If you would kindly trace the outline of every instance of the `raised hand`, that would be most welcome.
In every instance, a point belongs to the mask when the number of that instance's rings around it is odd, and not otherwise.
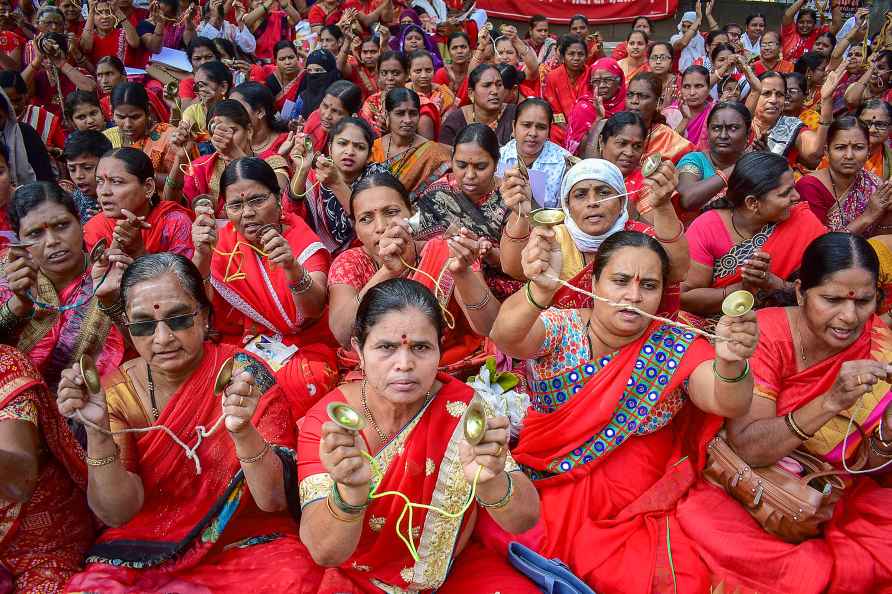
[[[90,271],[93,287],[96,287],[95,295],[103,304],[109,304],[118,300],[120,296],[120,286],[124,272],[134,259],[117,247],[113,246],[104,252],[98,261],[93,263]],[[102,281],[101,286],[98,284]]]
[[[745,260],[741,268],[741,272],[744,288],[751,291],[761,289],[768,291],[775,291],[784,289],[784,281],[770,271],[771,255],[768,253],[760,250],[755,252],[750,259]]]
[[[482,439],[476,446],[472,446],[463,439],[459,445],[459,454],[465,478],[469,483],[473,481],[480,466],[481,469],[477,485],[483,484],[497,477],[504,471],[508,452],[508,431],[509,423],[507,417],[498,416],[487,418],[486,430]]]
[[[370,465],[361,453],[365,448],[363,441],[358,432],[348,430],[330,421],[322,425],[319,453],[320,460],[326,471],[336,483],[343,486],[357,488],[367,493],[372,474]],[[342,497],[347,495],[341,492]]]
[[[520,172],[517,167],[506,170],[500,186],[500,193],[507,207],[521,217],[528,217],[532,208],[532,193],[531,186],[528,180]]]
[[[892,373],[892,365],[873,360],[853,360],[842,363],[837,377],[829,392],[824,395],[824,405],[831,411],[838,413],[846,411],[853,405],[880,380],[887,381]]]
[[[417,259],[417,255],[415,245],[408,222],[404,221],[393,220],[380,239],[378,245],[378,256],[384,267],[388,269],[392,274],[401,274],[405,269],[404,262],[414,265]]]
[[[276,229],[271,226],[267,226],[259,239],[262,245],[263,251],[267,253],[269,261],[273,264],[287,270],[293,269],[299,265],[296,261],[290,245],[284,237]]]
[[[658,208],[662,206],[671,205],[671,197],[677,188],[678,182],[678,172],[673,163],[669,160],[663,160],[655,172],[644,180],[644,189],[641,199],[641,210],[652,208]]]
[[[744,315],[737,317],[722,316],[716,326],[716,335],[732,339],[728,341],[716,341],[715,346],[716,358],[730,362],[742,361],[750,358],[755,351],[758,342],[759,330],[756,315],[753,310]]]
[[[125,218],[117,221],[113,233],[112,247],[118,247],[129,255],[136,257],[143,254],[145,248],[142,236],[142,230],[151,228],[151,224],[146,221],[146,217],[136,215],[130,211],[123,209],[121,211]]]
[[[10,247],[7,256],[7,261],[5,265],[5,275],[10,289],[28,310],[32,302],[30,296],[37,287],[37,278],[38,270],[31,255],[25,247]]]
[[[559,285],[556,279],[560,277],[563,259],[560,247],[554,229],[542,226],[533,228],[530,237],[521,254],[521,261],[524,274],[532,283],[547,291],[554,291]]]
[[[252,425],[252,419],[256,411],[260,397],[260,391],[256,388],[253,375],[245,369],[236,375],[223,392],[223,413],[225,417],[225,425],[230,434],[236,434],[241,432]]]
[[[70,368],[62,370],[57,392],[57,404],[60,414],[67,418],[75,418],[78,411],[88,421],[102,428],[108,428],[108,418],[106,398],[103,389],[95,394],[89,394],[81,373],[78,362]]]
[[[315,160],[316,172],[316,177],[319,182],[327,187],[331,187],[343,182],[343,178],[340,172],[334,164],[332,160],[320,154]]]
[[[203,257],[207,258],[211,256],[213,248],[216,244],[218,239],[214,209],[209,204],[200,204],[195,209],[196,218],[192,226],[192,238],[196,253],[200,253]]]
[[[464,274],[471,271],[474,264],[481,256],[481,249],[484,243],[489,243],[488,240],[483,240],[475,237],[473,233],[467,229],[463,228],[458,233],[452,237],[446,238],[448,244],[450,256],[447,266],[450,273],[454,275]]]

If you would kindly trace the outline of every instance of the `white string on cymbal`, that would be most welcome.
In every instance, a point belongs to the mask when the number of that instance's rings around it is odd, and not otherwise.
[[[170,429],[163,425],[157,425],[141,428],[130,428],[113,431],[103,428],[85,418],[79,408],[75,413],[79,421],[88,427],[98,432],[108,436],[113,437],[117,435],[146,433],[159,430],[164,432],[180,447],[186,452],[186,457],[194,462],[196,469],[196,474],[200,475],[202,471],[200,460],[197,454],[197,450],[205,438],[209,438],[219,429],[225,418],[225,414],[221,414],[208,431],[203,425],[196,426],[195,430],[198,437],[196,444],[191,448],[186,444]]]
[[[632,311],[644,317],[680,328],[684,329],[713,341],[728,342],[737,342],[730,338],[707,332],[693,326],[664,317],[654,315],[644,311],[637,307],[628,303],[614,302],[584,289],[577,287],[566,281],[551,275],[544,275],[549,279],[558,283],[572,290],[604,303],[614,308]]]
[[[647,188],[642,187],[638,189],[604,198],[595,201],[594,204],[600,204],[600,203],[620,198],[622,198],[642,192]]]
[[[876,467],[870,468],[853,469],[849,468],[846,460],[848,447],[848,438],[852,430],[855,418],[859,414],[864,405],[863,399],[866,394],[863,394],[858,400],[858,409],[850,414],[847,428],[843,439],[841,457],[842,465],[845,471],[853,475],[877,472],[892,464],[892,458]],[[863,443],[870,439],[870,436],[865,436]]]

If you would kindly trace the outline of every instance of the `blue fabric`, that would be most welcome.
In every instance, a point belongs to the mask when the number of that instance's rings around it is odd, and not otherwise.
[[[568,567],[559,559],[546,559],[537,553],[517,542],[511,542],[508,549],[508,559],[513,566],[531,580],[544,594],[596,594],[592,589],[570,571]]]

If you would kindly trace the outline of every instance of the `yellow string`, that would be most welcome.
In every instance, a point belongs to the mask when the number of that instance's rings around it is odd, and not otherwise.
[[[450,330],[454,329],[456,324],[454,316],[448,311],[447,307],[443,305],[441,298],[448,303],[446,292],[441,287],[442,278],[448,266],[444,265],[436,279],[426,272],[407,263],[404,258],[400,256],[401,263],[408,269],[424,276],[434,283],[434,295],[443,314],[444,320]]]
[[[369,499],[376,499],[388,496],[396,496],[402,498],[404,502],[404,506],[396,522],[395,529],[397,536],[406,546],[415,562],[419,562],[419,555],[412,539],[413,515],[413,508],[426,509],[440,514],[448,518],[459,518],[469,509],[476,496],[477,486],[483,467],[479,464],[474,477],[468,499],[458,512],[451,512],[435,506],[413,502],[403,493],[399,491],[389,491],[378,493],[377,489],[383,479],[383,473],[378,462],[368,452],[361,450],[361,454],[368,460],[375,478],[374,485],[369,494]],[[401,523],[408,512],[408,526],[405,536],[400,530]]]
[[[213,250],[215,254],[228,257],[223,280],[226,283],[236,280],[241,280],[247,278],[247,274],[241,271],[241,262],[239,259],[237,271],[231,274],[229,272],[233,259],[237,256],[241,256],[239,248],[242,244],[252,249],[262,257],[267,257],[269,254],[249,243],[238,240],[234,246],[232,252],[222,252],[214,247]]]
[[[294,192],[294,188],[291,189],[295,197],[304,198],[312,191],[321,186],[321,182],[317,180],[315,183],[311,184],[309,188],[306,188],[304,192],[300,193]],[[302,156],[298,156],[295,158],[300,160],[300,165],[297,166],[296,170],[303,168],[304,159]]]

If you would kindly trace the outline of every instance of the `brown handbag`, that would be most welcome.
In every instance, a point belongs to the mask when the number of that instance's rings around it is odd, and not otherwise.
[[[847,485],[841,476],[849,473],[836,469],[828,463],[800,449],[788,454],[806,469],[803,477],[796,476],[776,463],[772,466],[753,468],[740,458],[726,441],[723,431],[711,441],[708,447],[708,458],[704,473],[705,478],[735,498],[766,531],[787,542],[795,544],[820,535],[823,523],[831,518],[835,504],[841,497]]]

